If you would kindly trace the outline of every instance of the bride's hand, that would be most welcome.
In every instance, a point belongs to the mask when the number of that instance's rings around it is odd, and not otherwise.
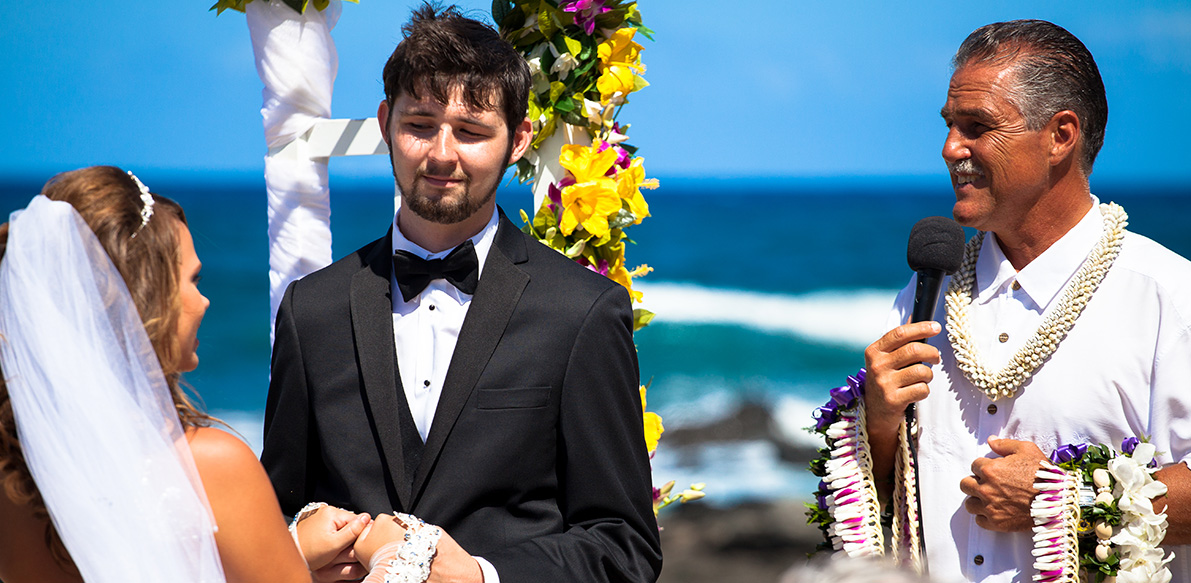
[[[374,562],[374,558],[378,550],[390,543],[403,541],[406,528],[394,515],[380,514],[369,524],[365,528],[355,542],[354,546],[355,554],[359,562],[365,566],[370,568]],[[395,546],[390,550],[395,552],[397,547]]]
[[[370,522],[370,517],[367,513],[357,514],[331,506],[323,506],[299,522],[296,527],[300,549],[309,569],[315,571],[330,564],[341,552],[351,547]]]

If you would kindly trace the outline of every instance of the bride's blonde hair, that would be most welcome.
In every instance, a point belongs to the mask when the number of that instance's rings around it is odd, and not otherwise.
[[[143,206],[138,185],[125,171],[111,166],[96,166],[55,175],[41,191],[48,199],[68,202],[78,211],[98,239],[125,282],[160,362],[180,419],[185,427],[209,425],[213,419],[197,408],[181,386],[176,329],[181,310],[179,283],[178,224],[186,225],[185,214],[176,201],[154,194],[153,216],[142,226],[141,210]],[[47,521],[46,544],[64,566],[72,564],[49,520],[46,508],[25,463],[9,396],[0,370],[0,481],[4,492],[14,503],[32,508],[36,516]],[[0,262],[3,258],[10,226],[5,223],[0,226]],[[20,338],[7,338],[0,341],[20,342]]]

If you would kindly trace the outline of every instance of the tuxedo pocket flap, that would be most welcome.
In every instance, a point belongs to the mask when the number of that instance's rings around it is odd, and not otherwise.
[[[482,409],[502,409],[543,407],[549,403],[550,387],[532,387],[528,388],[490,389],[478,389],[477,394],[477,408]]]

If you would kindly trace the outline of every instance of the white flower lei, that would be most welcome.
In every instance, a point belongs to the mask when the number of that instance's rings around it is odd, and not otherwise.
[[[1131,454],[1116,455],[1107,462],[1106,468],[1097,468],[1091,473],[1095,499],[1079,499],[1083,468],[1063,469],[1045,460],[1036,474],[1038,481],[1034,485],[1039,491],[1031,506],[1034,528],[1035,581],[1061,583],[1078,581],[1081,562],[1095,566],[1109,563],[1115,555],[1118,562],[1116,577],[1105,577],[1102,581],[1120,583],[1168,583],[1172,576],[1166,565],[1174,558],[1173,552],[1167,555],[1160,547],[1168,525],[1165,512],[1155,513],[1152,503],[1153,498],[1166,494],[1167,486],[1151,476],[1157,469],[1149,467],[1156,450],[1151,443],[1139,443]],[[1081,530],[1089,530],[1098,541],[1090,556],[1081,557],[1079,538]],[[1114,502],[1120,513],[1120,524],[1115,527],[1096,517],[1098,508],[1102,517]]]

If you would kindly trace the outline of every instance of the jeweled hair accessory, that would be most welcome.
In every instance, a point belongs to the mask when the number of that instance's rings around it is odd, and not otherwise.
[[[140,192],[140,198],[143,204],[141,211],[141,224],[130,238],[135,238],[149,221],[153,214],[154,200],[147,186],[135,175],[131,171],[127,171],[128,176],[132,179],[137,186]]]

